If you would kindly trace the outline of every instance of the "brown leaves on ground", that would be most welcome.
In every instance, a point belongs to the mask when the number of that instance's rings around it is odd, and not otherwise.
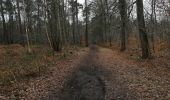
[[[104,56],[104,54],[107,58],[101,60],[105,60],[105,62],[107,62],[105,66],[111,66],[109,69],[111,70],[115,70],[120,74],[119,78],[120,77],[124,80],[130,90],[135,92],[138,96],[138,99],[142,99],[143,100],[147,99],[151,100],[155,99],[153,100],[169,100],[170,98],[170,62],[168,58],[164,57],[159,58],[155,57],[154,59],[142,60],[143,59],[137,60],[132,59],[131,60],[130,55],[133,54],[127,51],[124,53],[119,52],[115,50],[114,49],[113,53],[109,50],[107,49],[103,49],[107,51],[101,56]],[[110,55],[111,52],[114,55]]]
[[[63,61],[73,62],[68,58],[72,58],[72,56],[78,54],[78,53],[75,54],[76,51],[80,49],[76,48],[70,48],[67,52],[64,50],[61,52],[55,53],[55,55],[53,55],[52,51],[47,48],[43,46],[32,46],[32,50],[33,52],[31,54],[27,52],[27,48],[23,47],[19,45],[9,45],[7,46],[3,45],[5,46],[0,46],[0,55],[1,53],[0,60],[0,94],[1,98],[0,99],[3,97],[7,99],[8,98],[20,98],[25,97],[29,94],[30,88],[29,90],[30,86],[34,92],[32,93],[32,91],[30,92],[30,96],[31,94],[34,96],[32,97],[37,97],[37,94],[33,94],[36,90],[36,88],[40,88],[41,90],[43,89],[40,84],[44,82],[46,78],[46,77],[51,75],[52,68],[53,68],[58,71],[59,71],[63,68],[67,68],[68,67],[63,67],[61,66],[67,64],[67,63]],[[47,82],[51,82],[51,79],[50,81]],[[28,94],[24,94],[27,93],[29,93]]]
[[[52,59],[49,55],[44,57],[48,59],[45,64],[49,63],[47,69],[47,73],[42,74],[38,77],[32,78],[26,81],[14,82],[11,89],[5,89],[8,87],[0,87],[1,88],[5,88],[3,94],[8,93],[7,97],[14,98],[24,99],[29,100],[37,100],[41,99],[46,98],[51,95],[57,95],[57,93],[62,93],[61,89],[65,88],[64,83],[65,85],[69,79],[70,81],[70,76],[76,75],[76,77],[81,78],[86,76],[81,76],[83,72],[87,74],[84,75],[88,76],[90,70],[94,68],[98,71],[93,71],[99,73],[94,76],[102,80],[105,89],[105,93],[104,95],[106,100],[124,99],[133,100],[140,100],[138,99],[145,100],[170,100],[170,63],[168,59],[156,57],[153,59],[144,60],[140,59],[136,60],[131,58],[131,53],[127,53],[128,51],[124,53],[119,52],[115,50],[113,50],[99,47],[95,50],[88,49],[88,48],[77,50],[74,49],[70,51],[63,52],[57,53]],[[80,65],[84,66],[83,70],[77,71],[83,67]],[[45,63],[40,60],[39,63]],[[88,92],[88,89],[85,91]],[[93,78],[93,74],[91,74]],[[66,90],[67,93],[67,87]],[[72,79],[75,80],[77,79]]]

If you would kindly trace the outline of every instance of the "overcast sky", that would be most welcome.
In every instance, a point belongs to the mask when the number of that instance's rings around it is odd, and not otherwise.
[[[83,20],[82,14],[82,10],[80,10],[79,16],[79,20],[83,21],[81,20]],[[86,0],[78,0],[79,3],[84,4],[84,1]]]
[[[79,3],[83,4],[84,2],[84,0],[78,0]]]
[[[146,12],[150,12],[150,8],[151,10],[149,3],[150,0],[143,0],[144,4],[145,11],[146,10],[148,11]],[[80,20],[83,20],[82,15],[82,10],[80,10],[79,16]],[[85,0],[78,0],[79,3],[84,4]],[[134,15],[136,11],[135,12],[135,7],[134,10]],[[87,0],[90,1],[92,0]]]

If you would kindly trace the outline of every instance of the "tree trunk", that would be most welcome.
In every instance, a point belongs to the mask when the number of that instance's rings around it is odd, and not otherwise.
[[[32,52],[30,43],[29,34],[29,30],[30,32],[29,28],[30,30],[28,23],[29,23],[29,19],[27,15],[26,8],[25,0],[23,0],[24,8],[24,14],[25,28],[25,33],[27,45],[28,50],[27,48],[29,54],[30,53]]]
[[[150,56],[150,50],[149,46],[148,37],[146,31],[145,22],[144,17],[143,4],[143,0],[137,0],[136,4],[137,2],[137,11],[138,25],[140,39],[142,51],[142,58],[145,59],[149,58]]]
[[[13,31],[13,16],[10,12],[9,15],[9,42],[10,44],[13,43],[13,35],[12,37]]]
[[[76,26],[77,30],[77,34],[79,39],[78,38],[78,42],[81,46],[80,41],[80,36],[79,23],[78,10],[78,1],[77,0],[75,1],[76,3],[76,22],[77,28]]]
[[[51,30],[52,28],[52,34],[51,32],[52,38],[51,36],[52,42],[52,46],[54,51],[61,51],[62,50],[62,46],[61,31],[61,23],[60,16],[59,11],[60,13],[59,5],[57,4],[60,4],[60,1],[58,1],[52,0],[51,11],[51,28],[52,26]]]
[[[121,19],[121,51],[125,51],[126,49],[126,31],[127,17],[127,9],[126,4],[127,6],[126,1],[127,0],[119,0],[120,11]]]
[[[47,16],[48,13],[49,15],[48,10],[48,6],[46,2],[46,0],[44,0],[44,5],[45,3],[44,10],[44,15],[45,27],[45,31],[48,41],[50,47],[52,50],[52,45],[49,32],[48,31],[48,27],[47,23],[49,24],[49,18],[46,18],[50,15]],[[46,21],[47,21],[47,22],[46,22]]]
[[[72,30],[73,40],[73,44],[77,43],[76,42],[75,35],[75,5],[74,0],[72,0]]]
[[[3,3],[4,2],[0,1],[0,7],[2,20],[3,26],[3,42],[6,44],[8,44],[8,35],[6,23],[4,13]]]
[[[151,16],[151,35],[152,47],[154,53],[155,51],[155,39],[156,25],[156,21],[157,23],[156,18],[156,2],[157,1],[153,0],[151,2],[151,7],[152,11]]]
[[[16,0],[17,10],[18,22],[20,35],[23,35],[22,25],[21,18],[20,9],[19,0]],[[21,43],[22,45],[25,44],[24,41],[23,37],[22,39],[21,37]]]
[[[85,0],[85,5],[86,9],[85,7],[86,13],[86,25],[85,36],[86,40],[85,38],[86,42],[86,47],[90,46],[89,45],[88,38],[88,9],[87,0]]]

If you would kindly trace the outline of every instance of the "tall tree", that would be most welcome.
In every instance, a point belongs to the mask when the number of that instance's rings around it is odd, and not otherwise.
[[[155,50],[155,45],[154,44],[155,40],[154,42],[154,37],[156,29],[156,0],[151,0],[151,7],[152,11],[151,16],[151,34],[152,48],[154,52]]]
[[[150,56],[150,50],[149,46],[148,37],[146,31],[145,23],[144,16],[143,4],[143,0],[138,0],[136,1],[137,5],[137,12],[138,26],[140,39],[142,51],[142,58],[146,59],[147,58]]]
[[[61,9],[59,8],[61,7],[60,4],[62,3],[60,3],[61,1],[60,0],[56,1],[54,0],[48,1],[50,2],[50,6],[51,10],[50,8],[50,13],[47,13],[51,15],[49,19],[50,19],[51,35],[52,46],[54,51],[61,51],[62,49],[62,44],[61,29],[61,18],[60,13],[59,13]]]
[[[7,29],[5,17],[4,10],[4,5],[3,7],[4,3],[2,0],[0,0],[0,8],[2,20],[3,26],[3,35],[4,43],[7,44],[8,42],[8,36],[7,33],[8,35]]]
[[[72,19],[72,29],[73,41],[74,45],[76,43],[76,39],[75,28],[75,24],[76,20],[75,22],[76,10],[76,4],[74,0],[71,0],[70,5],[71,3],[71,7]]]
[[[44,13],[43,11],[44,18],[45,28],[45,32],[49,45],[51,49],[53,49],[52,47],[51,38],[50,36],[52,35],[48,33],[50,33],[48,29],[48,24],[50,24],[49,20],[50,20],[49,15],[48,11],[49,13],[47,2],[46,0],[43,0],[43,5],[44,5],[43,9]]]
[[[79,23],[79,16],[78,18],[79,11],[79,7],[80,5],[77,0],[75,1],[76,7],[76,25],[77,29],[76,32],[79,39],[78,41],[80,45],[80,36]]]
[[[19,28],[20,34],[23,34],[22,26],[21,17],[21,13],[20,0],[16,0],[17,8],[17,12],[18,16],[17,14]]]
[[[14,17],[13,19],[14,9],[12,2],[14,0],[6,0],[5,4],[6,6],[6,10],[8,13],[8,19],[9,17],[8,24],[8,28],[7,26],[8,30],[8,42],[9,44],[13,43],[13,36],[12,38],[13,31]]]
[[[27,45],[28,51],[29,53],[33,52],[31,51],[30,42],[29,33],[31,29],[30,28],[30,7],[31,9],[30,5],[31,1],[23,0],[24,10],[24,17],[23,15],[24,19],[25,29],[26,40],[27,38],[26,42],[27,40]]]
[[[87,0],[85,0],[85,10],[86,16],[85,20],[86,24],[85,35],[86,40],[85,38],[86,42],[86,47],[90,46],[89,45],[88,34],[89,34],[88,31],[88,18],[89,20],[88,15],[88,7]]]
[[[40,34],[42,33],[42,30],[41,27],[42,29],[41,25],[42,27],[41,23],[41,19],[42,15],[41,12],[42,0],[36,0],[37,6],[37,33]]]
[[[119,0],[119,8],[120,6],[119,10],[120,8],[121,22],[121,51],[125,51],[126,47],[126,31],[127,17],[127,7],[126,0]]]

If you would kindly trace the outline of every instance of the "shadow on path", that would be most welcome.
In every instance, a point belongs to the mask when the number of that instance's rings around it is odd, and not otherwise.
[[[71,76],[69,80],[65,83],[64,87],[61,91],[61,95],[59,96],[59,100],[104,100],[105,96],[105,84],[103,80],[101,79],[100,75],[102,75],[102,74],[98,69],[95,63],[95,61],[98,51],[97,47],[93,46],[90,49],[89,53],[81,63],[79,69],[75,72],[73,76]]]
[[[99,69],[98,66],[96,66],[95,62],[97,58],[98,49],[96,46],[92,46],[89,51],[86,57],[82,60],[78,66],[78,68],[73,74],[73,75],[67,77],[66,81],[64,84],[63,88],[59,91],[54,92],[56,91],[55,90],[50,92],[48,97],[43,99],[44,100],[104,100],[105,98],[105,84],[101,77],[102,73],[97,69]]]

